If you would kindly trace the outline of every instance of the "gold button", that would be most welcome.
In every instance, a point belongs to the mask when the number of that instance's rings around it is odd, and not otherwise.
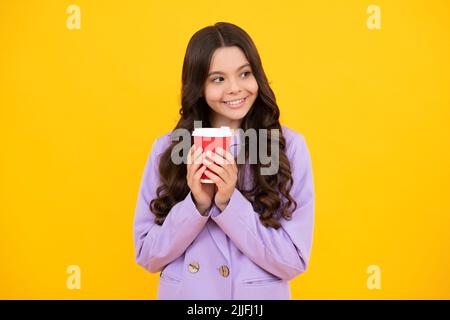
[[[229,269],[226,265],[222,265],[219,269],[220,274],[224,277],[228,277],[229,275]]]
[[[200,267],[198,262],[191,262],[188,267],[189,272],[193,273],[197,273],[198,272]]]

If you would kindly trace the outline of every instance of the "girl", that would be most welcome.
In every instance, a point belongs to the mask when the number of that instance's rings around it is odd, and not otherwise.
[[[202,127],[216,127],[227,126],[233,129],[279,130],[279,169],[275,175],[261,175],[262,164],[236,163],[237,152],[218,149],[215,153],[206,155],[192,146],[187,156],[187,164],[175,164],[171,159],[171,151],[178,142],[171,139],[171,132],[159,137],[153,144],[144,172],[138,196],[134,225],[134,238],[137,263],[152,273],[160,272],[158,299],[291,299],[289,281],[305,271],[309,262],[313,231],[314,211],[314,191],[311,158],[303,135],[279,124],[280,113],[253,41],[244,30],[230,23],[218,23],[195,32],[188,45],[182,71],[182,98],[181,117],[175,129],[187,129],[192,133],[195,121],[202,121]],[[204,172],[215,184],[202,184],[199,179]],[[233,145],[246,145],[240,135],[233,135]],[[248,148],[245,148],[245,159],[248,159]]]

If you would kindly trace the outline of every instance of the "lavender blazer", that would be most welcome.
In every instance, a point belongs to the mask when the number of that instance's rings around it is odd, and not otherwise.
[[[251,203],[235,188],[228,205],[222,213],[214,204],[206,217],[202,216],[197,210],[190,193],[180,202],[173,206],[162,226],[154,224],[154,215],[149,209],[149,203],[156,195],[156,190],[160,183],[158,171],[159,155],[166,149],[170,142],[170,132],[158,138],[153,144],[143,175],[138,196],[134,222],[134,238],[136,262],[151,273],[160,272],[158,291],[158,299],[291,299],[289,281],[305,271],[309,261],[312,242],[314,217],[314,190],[311,158],[303,136],[291,129],[281,126],[286,142],[286,153],[290,161],[293,178],[293,186],[290,193],[298,205],[290,221],[280,219],[282,227],[277,230],[265,227],[260,223],[258,214],[254,211]],[[233,138],[233,145],[239,144],[240,138],[237,133]],[[236,157],[236,148],[231,148],[230,152]],[[246,173],[246,188],[250,181]]]

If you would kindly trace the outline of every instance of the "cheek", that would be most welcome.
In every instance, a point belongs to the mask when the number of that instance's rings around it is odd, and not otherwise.
[[[221,89],[217,86],[207,86],[205,89],[205,97],[207,101],[215,102],[217,101],[221,101],[221,99],[223,95],[222,89]]]
[[[252,93],[255,94],[258,92],[258,85],[256,79],[252,79],[254,80],[252,81],[249,80],[246,86],[246,89],[247,91]]]

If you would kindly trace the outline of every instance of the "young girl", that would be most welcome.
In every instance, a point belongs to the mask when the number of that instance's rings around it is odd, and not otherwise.
[[[232,129],[279,130],[278,169],[275,175],[261,175],[262,163],[236,163],[237,152],[232,148],[207,155],[193,146],[187,155],[188,163],[176,164],[171,160],[171,150],[179,141],[173,141],[170,132],[158,138],[154,143],[145,168],[138,196],[134,225],[134,238],[137,263],[152,273],[160,272],[158,299],[291,299],[289,281],[305,271],[309,262],[313,231],[314,211],[314,191],[311,158],[303,136],[279,123],[280,112],[264,71],[258,52],[252,40],[244,30],[230,23],[218,23],[195,32],[188,45],[182,70],[182,98],[181,117],[175,129],[194,130],[194,121],[202,121],[202,127],[216,127],[227,126]],[[232,145],[246,145],[239,135],[233,135]],[[202,173],[206,174],[215,184],[200,183]],[[248,148],[245,148],[245,159],[248,159]]]

